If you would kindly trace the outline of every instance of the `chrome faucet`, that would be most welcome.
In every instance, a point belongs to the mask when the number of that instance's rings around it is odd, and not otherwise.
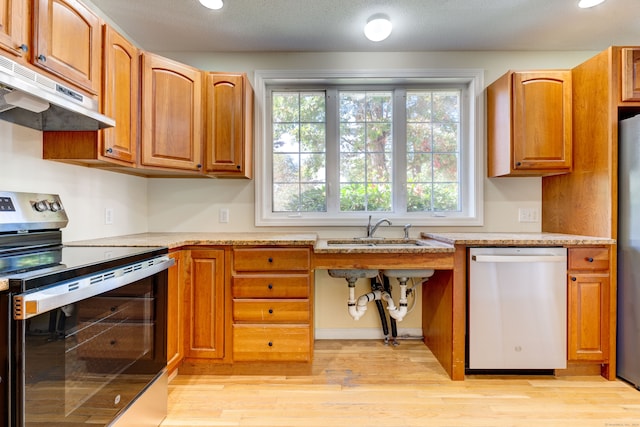
[[[383,218],[379,220],[372,226],[371,223],[372,216],[370,214],[367,227],[367,238],[373,238],[375,233],[375,232],[381,224],[385,222],[390,226],[392,225],[391,221],[387,218]]]

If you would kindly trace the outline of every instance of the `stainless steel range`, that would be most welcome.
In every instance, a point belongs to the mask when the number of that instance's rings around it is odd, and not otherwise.
[[[173,264],[166,247],[75,247],[62,245],[61,230],[69,222],[61,199],[56,195],[0,191],[0,323],[0,402],[0,426],[158,426],[166,415],[167,398],[166,341],[167,268]]]

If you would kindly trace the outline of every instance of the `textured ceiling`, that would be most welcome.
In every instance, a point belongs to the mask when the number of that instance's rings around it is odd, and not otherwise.
[[[437,51],[474,50],[601,50],[611,45],[640,45],[640,0],[610,0],[591,9],[578,9],[576,0],[225,0],[225,7],[217,12],[203,8],[197,0],[89,0],[141,47],[153,51],[210,51],[214,52],[283,51],[325,52],[330,51]],[[385,41],[374,43],[365,39],[362,29],[368,17],[377,13],[386,13],[391,17],[394,27],[392,35]]]

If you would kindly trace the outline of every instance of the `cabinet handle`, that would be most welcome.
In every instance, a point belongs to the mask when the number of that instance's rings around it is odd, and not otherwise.
[[[272,263],[273,262],[273,258],[271,257],[269,257],[268,260],[269,263]]]
[[[592,262],[595,260],[591,257],[587,257],[589,258],[586,258],[587,261],[591,263]]]
[[[576,277],[572,276],[571,279],[571,281],[575,281],[578,279]]]
[[[105,151],[110,154],[113,153],[113,148],[109,148]]]
[[[37,60],[41,62],[46,62],[47,59],[45,55],[41,54],[37,56]]]
[[[268,310],[269,314],[273,314],[273,309],[270,309]]]
[[[18,47],[16,50],[20,50],[26,53],[27,51],[28,53],[28,46],[24,43],[19,46]]]
[[[268,285],[268,289],[273,289],[273,284],[269,283]]]
[[[201,170],[202,166],[201,164],[197,164],[196,166],[199,170],[200,168]]]
[[[519,167],[523,164],[521,162],[516,162],[516,167]]]
[[[111,340],[110,343],[110,345],[115,345],[117,343],[116,340]]]
[[[237,170],[240,170],[242,168],[240,167],[242,166],[238,165],[236,166]]]
[[[270,347],[274,346],[273,345],[273,344],[270,340],[268,343],[269,348]]]

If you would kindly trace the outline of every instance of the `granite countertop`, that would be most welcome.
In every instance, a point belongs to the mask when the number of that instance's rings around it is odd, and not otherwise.
[[[616,243],[615,239],[600,237],[577,235],[554,233],[489,233],[485,232],[467,233],[428,233],[424,232],[420,234],[424,238],[429,238],[453,245],[511,246],[572,245],[608,245]]]
[[[315,244],[317,238],[316,234],[249,232],[244,233],[206,232],[152,232],[78,241],[67,242],[63,243],[68,246],[162,246],[170,249],[195,245],[254,245],[295,245],[310,246]]]
[[[78,241],[64,242],[68,246],[104,246],[167,247],[171,249],[187,246],[204,245],[237,245],[314,246],[314,251],[321,253],[378,253],[382,252],[395,253],[444,253],[453,251],[453,245],[514,246],[548,246],[571,245],[607,245],[617,243],[614,239],[599,237],[552,233],[488,233],[484,232],[466,233],[434,233],[422,232],[420,241],[426,245],[407,246],[399,245],[378,245],[370,247],[365,245],[327,245],[329,240],[340,240],[340,238],[320,238],[313,233],[232,232],[152,232]]]
[[[448,243],[428,238],[422,239],[411,239],[409,240],[384,238],[378,239],[349,239],[323,238],[316,241],[314,248],[314,253],[341,253],[345,254],[380,253],[452,253],[456,250],[453,245]],[[374,242],[371,245],[367,242]],[[337,242],[338,244],[332,243]]]

